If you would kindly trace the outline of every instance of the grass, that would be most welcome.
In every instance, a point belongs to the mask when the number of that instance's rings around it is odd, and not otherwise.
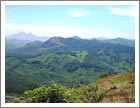
[[[92,96],[95,92],[88,91],[87,88],[88,88],[92,89],[91,88],[96,86],[97,84],[98,86],[98,91],[96,92],[97,94],[102,94],[100,93],[105,92],[106,94],[103,99],[103,100],[99,102],[104,103],[134,103],[135,101],[135,86],[134,82],[133,85],[131,82],[135,81],[135,77],[134,73],[125,73],[127,74],[122,74],[110,76],[105,78],[103,78],[94,82],[95,83],[89,84],[89,85],[77,88],[77,91],[82,94],[80,94],[81,96],[79,97],[84,98],[88,103],[91,97],[86,98],[85,97],[85,95],[89,95],[90,93],[90,96]],[[117,87],[116,89],[111,89],[109,88],[113,85]]]
[[[73,92],[72,91],[71,96],[76,98],[79,102],[88,103],[134,103],[135,101],[135,74],[133,71],[132,73],[128,73],[115,75],[110,76],[103,78],[102,78],[98,80],[93,83],[86,85],[78,87],[72,88],[70,88]],[[24,97],[25,96],[8,96],[10,97],[6,99],[6,102],[19,103],[19,102],[24,103],[30,102],[30,100],[29,99]],[[116,86],[116,89],[110,89],[111,86]]]

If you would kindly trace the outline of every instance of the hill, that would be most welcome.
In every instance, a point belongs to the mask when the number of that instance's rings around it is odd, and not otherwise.
[[[68,88],[55,84],[49,87],[42,86],[33,90],[29,90],[24,92],[26,94],[22,96],[21,95],[17,96],[19,95],[12,96],[14,95],[6,95],[6,102],[16,102],[20,103],[31,102],[35,103],[42,102],[46,103],[47,102],[52,102],[50,103],[56,102],[60,102],[64,103],[68,102],[73,103],[96,103],[134,103],[135,101],[135,76],[134,71],[130,73],[128,73],[122,74],[109,76],[98,80],[88,85],[78,87],[74,88]],[[48,100],[47,98],[52,99],[53,97],[53,100]],[[26,95],[28,97],[23,97]]]
[[[11,39],[6,39],[5,43],[6,49],[6,51],[13,49],[22,47],[28,43],[32,42],[30,41],[25,40]]]
[[[43,84],[46,85],[50,85],[52,80],[65,86],[67,86],[74,87],[79,85],[80,84],[85,85],[90,83],[99,79],[100,75],[104,72],[108,73],[110,75],[124,73],[128,71],[133,68],[134,68],[135,64],[135,48],[119,44],[106,43],[93,39],[95,40],[80,39],[70,38],[54,37],[44,42],[36,41],[27,44],[22,47],[13,49],[9,51],[6,51],[6,64],[5,62],[6,70],[6,92],[9,93],[23,93],[25,90],[34,88],[39,86]]]
[[[102,42],[116,44],[121,44],[127,46],[134,47],[135,45],[135,41],[133,40],[122,38],[118,38],[114,39],[107,39],[103,40],[105,39],[99,40]]]
[[[98,80],[86,86],[79,87],[75,90],[78,91],[80,96],[78,96],[86,102],[89,103],[89,102],[93,102],[93,97],[95,93],[94,91],[97,86],[97,90],[96,93],[97,94],[101,95],[100,94],[104,93],[104,98],[98,102],[105,103],[134,103],[135,101],[135,75],[133,70],[133,73],[128,73],[116,75],[109,76]],[[84,98],[85,96],[86,94],[86,98]],[[76,94],[78,94],[77,92]]]

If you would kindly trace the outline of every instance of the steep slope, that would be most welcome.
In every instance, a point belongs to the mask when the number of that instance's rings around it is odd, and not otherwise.
[[[135,101],[135,76],[134,69],[132,72],[124,74],[115,75],[106,77],[98,80],[88,85],[84,86],[83,86],[76,88],[75,92],[74,96],[75,95],[80,99],[81,99],[85,102],[89,103],[89,102],[93,103],[96,99],[97,102],[99,100],[100,103],[134,103]],[[102,98],[104,99],[99,99],[100,94],[104,93],[102,94],[104,94]]]

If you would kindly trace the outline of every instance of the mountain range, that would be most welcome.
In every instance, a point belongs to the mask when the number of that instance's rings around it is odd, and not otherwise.
[[[19,33],[16,33],[12,35],[6,36],[6,40],[8,40],[8,41],[6,41],[8,44],[9,42],[8,42],[10,40],[10,45],[12,42],[13,41],[13,43],[15,45],[15,43],[14,42],[16,42],[16,44],[17,44],[17,42],[20,43],[20,42],[18,42],[18,40],[23,42],[21,42],[22,45],[25,45],[23,44],[24,42],[26,43],[38,40],[38,41],[42,41],[43,42],[47,41],[50,37],[46,37],[46,36],[43,37],[43,36],[37,36],[32,34],[32,33],[19,32]],[[97,38],[93,38],[93,40],[97,40],[102,42],[106,42],[106,43],[113,43],[113,44],[122,44],[122,45],[131,46],[133,47],[135,46],[135,40],[125,39],[125,38],[115,38],[115,39],[109,39],[109,38],[105,38],[105,37],[97,37]],[[71,38],[74,38],[74,39],[83,39],[78,36],[73,36]],[[18,45],[21,46],[19,44],[15,46],[18,46]],[[24,41],[27,41],[27,42]],[[92,40],[92,39],[91,39]],[[17,42],[16,42],[17,41]]]
[[[100,75],[104,72],[108,73],[110,75],[114,74],[118,74],[126,72],[135,67],[135,46],[131,45],[134,44],[134,41],[128,40],[129,42],[127,44],[125,43],[122,44],[122,40],[127,41],[124,38],[120,39],[108,40],[86,39],[79,38],[78,36],[68,38],[56,37],[49,38],[49,39],[45,41],[41,41],[37,40],[29,42],[28,38],[25,37],[26,41],[22,41],[22,45],[17,45],[21,47],[16,47],[10,48],[11,44],[7,44],[8,39],[6,39],[6,64],[5,62],[6,68],[6,93],[22,93],[23,91],[37,87],[43,84],[48,85],[53,81],[60,83],[63,85],[72,87],[81,84],[88,84],[98,79]]]

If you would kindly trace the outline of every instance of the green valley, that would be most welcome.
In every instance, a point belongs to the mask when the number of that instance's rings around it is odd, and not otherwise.
[[[17,94],[21,95],[27,90],[34,89],[43,85],[47,86],[51,86],[51,82],[53,81],[66,87],[70,88],[74,88],[89,84],[103,77],[108,76],[117,75],[126,73],[131,70],[135,68],[135,47],[120,44],[116,44],[106,42],[102,42],[94,39],[90,40],[72,37],[72,38],[53,37],[46,41],[45,42],[37,41],[22,44],[20,47],[14,47],[9,49],[10,44],[6,44],[6,50],[5,75],[6,95],[13,94]],[[84,97],[84,95],[79,97],[78,102],[83,102],[79,99]],[[84,100],[84,102],[90,102],[89,100]]]

